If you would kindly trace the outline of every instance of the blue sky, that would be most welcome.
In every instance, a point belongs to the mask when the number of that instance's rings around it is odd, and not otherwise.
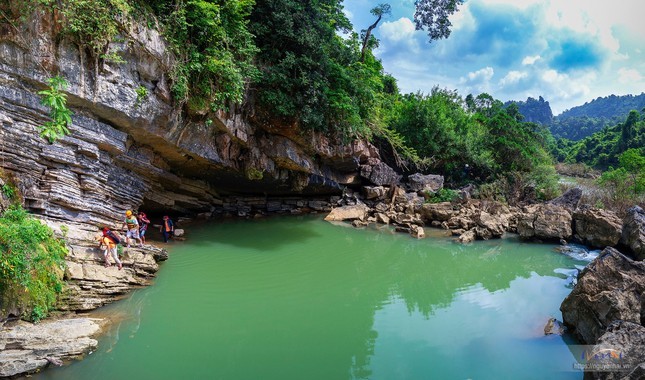
[[[528,97],[542,96],[549,101],[555,114],[599,97],[610,95],[640,94],[645,91],[645,0],[467,0],[451,18],[453,26],[449,39],[429,42],[425,31],[415,31],[413,22],[414,0],[391,0],[392,14],[383,19],[373,34],[381,41],[375,54],[382,60],[385,70],[396,78],[403,93],[420,91],[428,93],[435,86],[456,90],[463,95],[486,92],[501,100],[524,100]],[[368,12],[378,4],[387,1],[345,0],[344,7],[357,32],[367,27],[376,19]]]

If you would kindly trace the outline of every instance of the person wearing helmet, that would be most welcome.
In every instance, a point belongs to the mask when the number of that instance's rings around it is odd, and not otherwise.
[[[130,239],[133,239],[138,242],[138,246],[142,246],[141,240],[139,236],[139,224],[137,218],[131,210],[126,210],[126,217],[123,224],[122,229],[127,227],[126,236],[126,247],[130,247]]]

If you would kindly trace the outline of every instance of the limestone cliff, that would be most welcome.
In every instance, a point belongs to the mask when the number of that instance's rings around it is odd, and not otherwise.
[[[121,297],[134,287],[147,285],[158,269],[158,261],[165,259],[165,251],[129,249],[125,254],[123,271],[104,267],[94,239],[98,226],[120,227],[125,209],[142,209],[152,216],[163,212],[177,216],[218,213],[245,216],[252,212],[300,212],[307,209],[328,210],[330,196],[342,193],[342,185],[359,185],[363,182],[383,184],[398,180],[397,174],[380,160],[378,149],[366,141],[357,140],[346,144],[335,144],[323,135],[303,131],[298,126],[267,122],[271,118],[255,116],[251,98],[245,99],[245,106],[233,105],[227,110],[203,114],[190,114],[171,98],[169,78],[175,59],[159,32],[131,20],[120,25],[121,34],[108,46],[107,52],[116,53],[126,62],[116,62],[92,55],[61,33],[55,12],[37,9],[27,21],[11,21],[6,17],[0,21],[0,176],[16,187],[28,212],[38,215],[60,233],[63,223],[68,229],[67,238],[70,248],[65,275],[67,286],[58,306],[61,310],[79,311],[90,310]],[[58,74],[68,81],[67,104],[73,113],[70,134],[51,144],[39,136],[38,127],[49,120],[49,109],[41,104],[39,92],[48,87],[47,80]]]
[[[262,196],[266,199],[255,207],[267,209],[271,197],[295,195],[306,197],[340,193],[342,185],[395,180],[397,175],[388,166],[384,171],[377,148],[365,141],[355,141],[345,145],[332,143],[325,136],[301,132],[297,125],[283,125],[255,121],[252,107],[231,107],[228,112],[219,111],[212,114],[187,116],[172,100],[169,90],[169,72],[174,60],[160,33],[136,23],[122,24],[122,34],[109,47],[109,51],[118,53],[126,62],[119,63],[93,58],[59,33],[52,14],[45,12],[32,17],[30,22],[11,25],[7,23],[0,25],[0,168],[13,176],[29,211],[56,219],[93,224],[114,224],[126,209],[140,207],[153,212],[197,213],[224,210],[240,201],[234,195]],[[38,136],[37,127],[48,121],[48,109],[41,105],[38,91],[45,88],[47,79],[59,73],[71,83],[66,92],[70,109],[74,112],[71,134],[51,145]],[[137,96],[137,89],[144,89],[147,96]]]

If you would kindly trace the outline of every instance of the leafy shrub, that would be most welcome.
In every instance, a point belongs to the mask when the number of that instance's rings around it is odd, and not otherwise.
[[[64,32],[74,37],[79,45],[89,47],[94,55],[98,57],[102,53],[104,53],[108,45],[119,32],[119,25],[116,18],[127,16],[131,11],[131,7],[127,0],[69,0],[60,2],[60,9],[65,19],[60,20]]]
[[[38,220],[28,216],[25,210],[15,204],[7,210],[0,218],[0,296],[3,305],[12,306],[24,310],[22,317],[37,322],[49,312],[56,302],[57,296],[62,290],[62,277],[64,265],[64,258],[67,252],[64,242],[56,238],[52,230]]]
[[[135,103],[135,106],[139,106],[147,97],[149,93],[148,92],[147,88],[143,86],[139,86],[135,91],[137,96]]]
[[[68,127],[72,123],[71,116],[71,112],[66,105],[66,95],[62,91],[67,88],[68,83],[62,76],[57,76],[48,79],[49,89],[38,92],[42,97],[41,103],[50,109],[50,116],[52,120],[39,127],[40,131],[40,136],[46,139],[52,144],[58,139],[70,133]]]
[[[457,191],[450,189],[442,188],[433,194],[429,194],[427,202],[430,203],[451,202],[456,200],[459,198],[459,194]]]
[[[9,199],[13,199],[15,195],[15,189],[10,185],[6,183],[4,184],[3,184],[0,190],[5,197]]]

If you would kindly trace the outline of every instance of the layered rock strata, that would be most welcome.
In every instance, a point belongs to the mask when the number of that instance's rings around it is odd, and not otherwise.
[[[88,318],[75,318],[46,321],[36,324],[20,321],[11,326],[4,326],[0,331],[0,377],[8,377],[35,372],[51,364],[62,365],[64,361],[80,358],[97,347],[98,343],[93,337],[100,332],[100,320]]]
[[[228,112],[219,111],[197,117],[186,115],[171,99],[169,73],[175,62],[160,33],[133,22],[122,26],[121,42],[110,43],[108,50],[119,54],[126,63],[118,63],[94,58],[57,33],[53,16],[46,12],[17,28],[4,25],[0,38],[0,168],[13,175],[29,210],[53,218],[93,224],[109,224],[119,220],[124,210],[142,207],[148,211],[172,211],[185,214],[220,211],[228,195],[274,196],[340,194],[342,185],[389,184],[398,182],[399,174],[380,160],[379,150],[366,141],[357,140],[347,144],[337,143],[322,135],[304,131],[297,125],[281,125],[254,120],[252,108],[243,110],[232,106]],[[47,86],[47,79],[58,73],[71,83],[65,92],[73,115],[70,135],[51,145],[38,136],[38,126],[48,121],[48,109],[41,104],[38,92]],[[142,98],[136,92],[144,88],[148,95]]]

